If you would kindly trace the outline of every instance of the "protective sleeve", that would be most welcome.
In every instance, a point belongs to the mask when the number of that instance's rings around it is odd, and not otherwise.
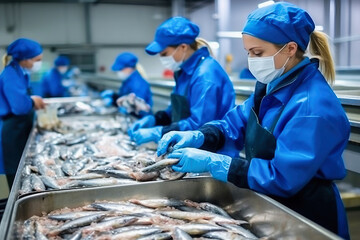
[[[179,130],[179,126],[178,122],[173,122],[175,123],[172,123],[169,125],[164,126],[162,130],[162,135],[163,135],[171,131],[179,131],[180,129]]]
[[[13,78],[17,78],[15,79],[11,79],[9,75],[8,77],[9,77],[8,81],[4,81],[4,93],[7,99],[11,109],[12,113],[16,115],[23,115],[29,113],[33,107],[33,103],[31,98],[27,93],[27,86],[20,80],[18,76],[14,74],[16,76],[11,76]]]
[[[201,149],[213,152],[215,152],[220,149],[224,145],[225,141],[225,137],[221,130],[213,125],[209,125],[209,124],[201,127],[199,130],[200,131],[204,134],[204,142],[202,146],[201,145]]]
[[[226,99],[231,99],[226,96],[234,93],[232,92],[224,92],[222,86],[219,84],[214,84],[214,82],[206,80],[207,75],[202,75],[197,77],[193,82],[192,86],[190,87],[189,100],[190,111],[191,115],[187,118],[179,121],[179,127],[181,131],[191,130],[195,130],[199,128],[206,123],[215,119],[218,119],[218,114],[219,108],[223,108],[227,107],[229,108],[233,107],[234,102],[229,100],[227,104],[232,106],[225,106],[225,104],[221,104]]]
[[[321,166],[322,170],[327,173],[327,178],[335,178],[343,168],[341,154],[346,145],[348,135],[350,130],[348,126],[337,126],[336,121],[332,121],[318,116],[302,116],[290,119],[278,137],[274,158],[270,160],[266,160],[258,158],[253,158],[250,163],[247,176],[249,187],[254,190],[263,193],[276,195],[282,197],[288,197],[293,195],[303,188],[317,173]],[[237,173],[231,171],[229,178],[231,179],[235,178]]]

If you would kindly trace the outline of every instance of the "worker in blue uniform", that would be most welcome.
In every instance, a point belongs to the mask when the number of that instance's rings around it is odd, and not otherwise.
[[[138,144],[146,143],[151,141],[158,142],[163,134],[173,130],[179,130],[184,131],[197,129],[207,122],[216,119],[220,119],[234,106],[235,96],[233,86],[227,74],[216,60],[210,56],[209,47],[204,40],[197,38],[199,34],[199,27],[185,18],[181,17],[173,17],[164,22],[157,28],[154,41],[146,47],[146,52],[151,55],[159,54],[162,63],[164,67],[173,71],[176,84],[171,95],[171,105],[164,111],[160,111],[135,122],[128,132],[131,138]]]
[[[65,56],[64,56],[59,55],[54,61],[54,67],[48,72],[43,76],[41,84],[42,88],[42,96],[45,97],[64,97],[69,96],[68,90],[67,89],[63,84],[62,82],[65,77],[65,75],[67,72],[70,64],[70,60]]]
[[[248,188],[272,197],[281,203],[346,239],[349,239],[346,215],[338,190],[333,180],[345,178],[346,172],[342,155],[348,141],[350,130],[349,122],[340,102],[330,87],[335,77],[335,71],[326,35],[320,32],[314,31],[315,24],[307,12],[290,3],[281,2],[256,10],[249,15],[243,31],[243,43],[248,55],[249,69],[257,79],[255,91],[244,103],[229,111],[223,119],[206,124],[197,131],[167,133],[158,144],[158,155],[164,154],[171,143],[174,150],[168,157],[181,159],[172,169],[183,172],[210,172],[214,178],[225,182],[229,181],[242,188]],[[214,153],[223,147],[230,146],[238,154],[230,156]],[[307,45],[314,58],[310,59],[304,56]],[[245,148],[246,159],[240,158],[238,152]]]
[[[111,69],[115,72],[120,80],[123,81],[118,93],[111,90],[106,90],[101,93],[101,97],[103,98],[107,105],[116,105],[116,100],[120,97],[133,93],[138,97],[143,99],[151,108],[153,104],[152,99],[152,94],[149,83],[147,82],[137,69],[138,67],[138,58],[133,54],[129,52],[123,52],[117,56],[113,64]],[[144,112],[140,112],[138,116],[143,116],[149,114]]]
[[[29,78],[30,73],[40,70],[42,57],[42,49],[39,43],[29,39],[21,38],[8,45],[6,54],[3,58],[4,64],[4,69],[0,76],[0,120],[2,123],[1,134],[3,154],[3,163],[9,186],[11,188],[20,159],[29,134],[33,125],[34,113],[34,109],[43,109],[45,105],[41,97],[37,96],[31,96],[31,92]]]

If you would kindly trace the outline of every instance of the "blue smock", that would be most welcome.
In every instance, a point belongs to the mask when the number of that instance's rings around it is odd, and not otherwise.
[[[188,118],[178,121],[178,130],[182,131],[198,129],[204,124],[210,121],[220,119],[231,109],[234,107],[235,101],[235,94],[232,82],[224,70],[216,60],[210,56],[208,49],[203,47],[193,53],[193,55],[182,64],[179,76],[175,79],[176,83],[172,93],[182,95],[187,97],[191,114]],[[171,107],[170,105],[166,111],[166,112],[171,120]]]
[[[2,144],[2,139],[0,135],[0,174],[4,174],[5,172],[3,162]],[[1,117],[0,119],[0,134],[2,131],[2,127],[3,123]]]
[[[143,78],[137,70],[136,70],[124,81],[119,89],[118,96],[116,97],[120,97],[128,94],[133,93],[138,97],[143,99],[151,108],[153,104],[152,97],[152,92],[151,92],[149,83]]]
[[[42,92],[42,96],[45,97],[64,97],[68,96],[68,93],[66,88],[62,85],[62,81],[64,77],[57,69],[58,68],[54,67],[48,72],[43,76],[41,84]]]
[[[228,174],[228,179],[240,178],[243,185],[261,193],[283,197],[289,197],[295,195],[313,178],[332,180],[344,179],[346,172],[342,154],[347,144],[350,132],[350,124],[340,102],[318,69],[318,62],[312,62],[306,57],[302,62],[267,86],[267,94],[262,100],[258,114],[260,125],[269,130],[274,120],[284,105],[283,111],[274,129],[273,134],[276,139],[276,146],[274,158],[270,160],[252,158],[248,166],[242,167],[232,163]],[[232,150],[238,152],[243,148],[247,123],[251,109],[254,105],[254,93],[243,104],[236,107],[227,113],[223,120],[209,123],[219,129],[225,137],[224,146],[232,146]],[[335,184],[333,184],[338,212],[339,235],[347,237],[346,217],[341,199]],[[288,82],[286,78],[300,67],[304,68],[294,81]]]

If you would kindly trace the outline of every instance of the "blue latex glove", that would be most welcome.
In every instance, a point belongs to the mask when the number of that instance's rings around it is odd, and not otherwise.
[[[155,117],[152,115],[148,115],[137,121],[129,128],[128,133],[129,136],[132,137],[133,133],[140,129],[141,128],[147,128],[154,127],[155,125]]]
[[[198,148],[202,146],[204,142],[204,136],[202,132],[198,131],[171,131],[163,136],[158,145],[157,151],[157,155],[160,156],[166,153],[169,146],[173,146],[173,150],[177,150],[177,149],[189,147]]]
[[[161,126],[156,126],[158,127],[140,129],[136,131],[132,134],[132,140],[136,142],[137,145],[140,145],[144,143],[150,142],[152,141],[157,143],[161,138],[162,134],[162,131],[163,127]]]
[[[128,113],[126,109],[127,108],[122,107],[118,107],[118,112],[124,114],[124,115],[128,115]]]
[[[113,100],[111,97],[105,97],[107,98],[103,98],[104,105],[107,107],[108,107],[112,106]]]
[[[103,98],[112,98],[112,97],[114,93],[114,91],[112,90],[106,90],[102,91],[100,95],[102,99]]]
[[[209,172],[216,179],[227,183],[227,177],[231,162],[232,158],[228,156],[214,153],[198,149],[192,148],[185,148],[174,151],[168,155],[168,158],[177,158],[180,160],[177,165],[175,165],[172,167],[174,171],[185,172],[191,172],[196,173]]]

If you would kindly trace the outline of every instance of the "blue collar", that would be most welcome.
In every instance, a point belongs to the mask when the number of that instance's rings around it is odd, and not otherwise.
[[[291,69],[289,71],[282,75],[278,78],[268,84],[266,93],[270,93],[271,92],[281,83],[291,74],[298,69],[310,63],[310,59],[307,57],[304,58],[304,59]]]
[[[210,55],[208,50],[207,47],[202,47],[196,51],[182,64],[180,68],[188,75],[192,75],[198,65],[200,60],[209,56]]]

